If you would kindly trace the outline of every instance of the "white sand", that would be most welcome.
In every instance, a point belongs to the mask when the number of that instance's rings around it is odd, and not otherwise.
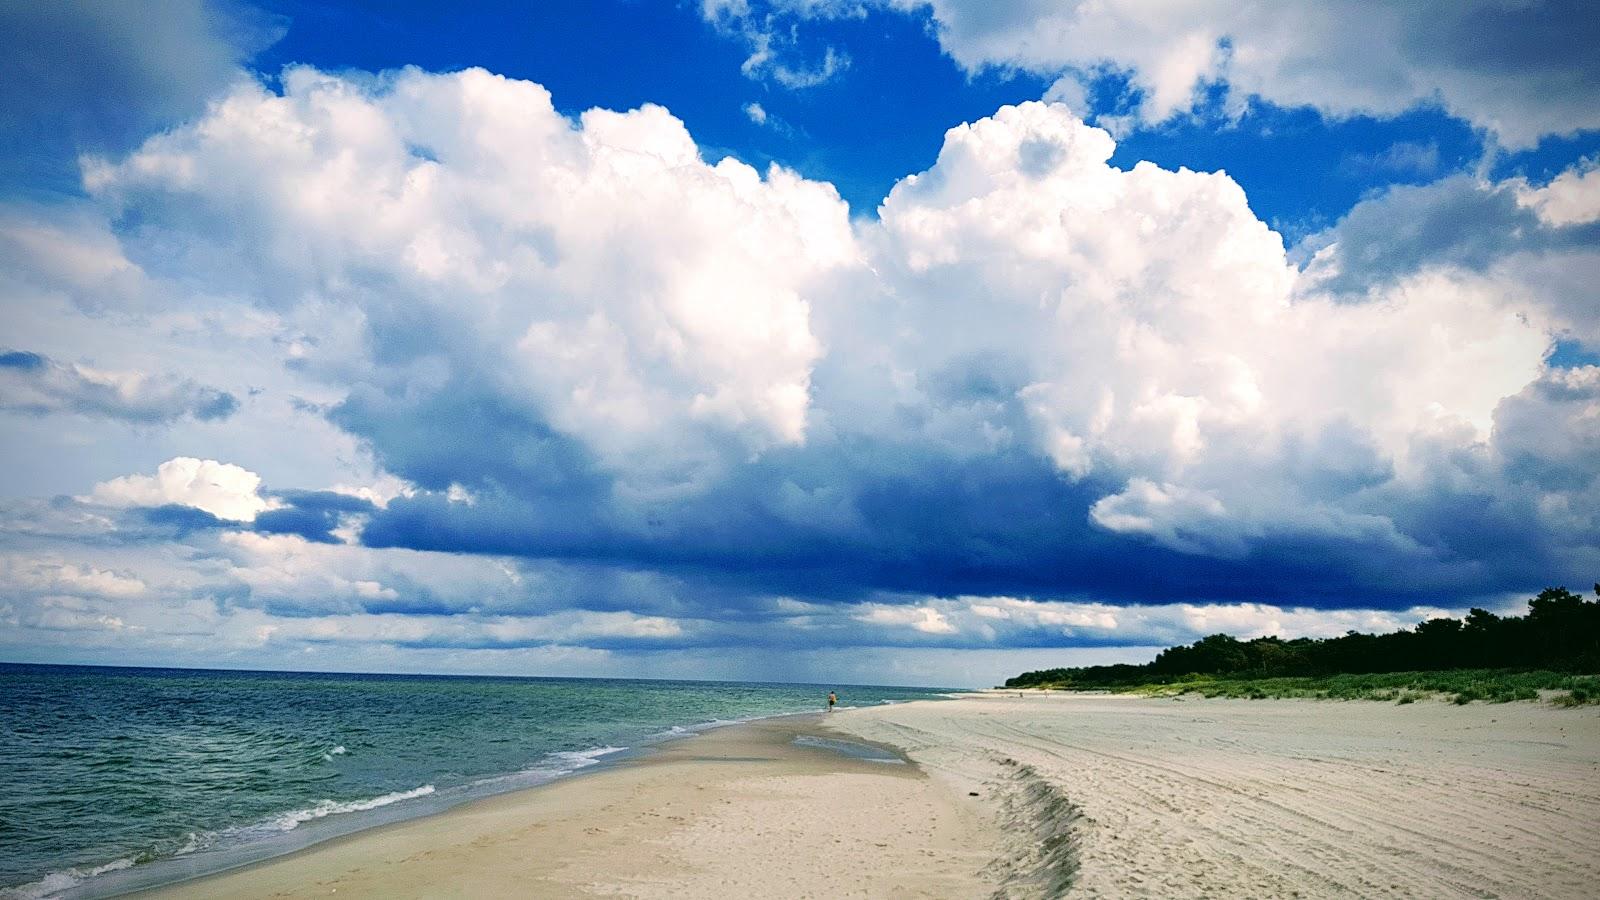
[[[1480,704],[1141,699],[1075,695],[989,695],[946,702],[922,702],[729,728],[673,744],[656,758],[333,841],[285,858],[157,892],[169,897],[990,897],[1600,897],[1600,711]],[[791,744],[795,735],[830,729],[906,749],[918,767],[865,762]]]
[[[1004,805],[1012,835],[1032,829],[1052,846],[1010,845],[1011,875],[1032,885],[1013,884],[1010,893],[1052,893],[1076,859],[1071,896],[1232,897],[1600,897],[1600,712],[1523,704],[1457,706],[1431,701],[1402,706],[1376,702],[1147,699],[1031,693],[996,694],[945,704],[923,703],[858,711],[837,720],[857,735],[904,747],[935,774],[986,782]]]

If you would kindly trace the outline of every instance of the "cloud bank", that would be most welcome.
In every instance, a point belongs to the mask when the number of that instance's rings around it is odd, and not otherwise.
[[[781,167],[706,160],[684,125],[660,106],[562,116],[543,87],[478,71],[334,75],[302,67],[284,72],[280,88],[241,83],[195,121],[151,138],[131,153],[86,160],[83,181],[152,322],[200,301],[263,330],[285,378],[322,399],[294,407],[350,439],[377,471],[368,485],[268,483],[242,461],[181,456],[50,502],[14,502],[3,511],[7,543],[60,561],[52,575],[18,562],[5,620],[26,646],[98,627],[103,647],[184,648],[279,662],[341,640],[370,647],[369,665],[395,652],[516,651],[506,666],[565,658],[574,671],[686,648],[962,648],[1150,646],[1224,628],[1302,633],[1394,623],[1600,572],[1596,415],[1600,368],[1549,363],[1556,341],[1600,348],[1600,331],[1577,286],[1594,260],[1595,181],[1583,167],[1543,185],[1452,180],[1375,197],[1307,247],[1286,248],[1227,174],[1110,165],[1115,140],[1061,104],[1025,103],[949,130],[933,166],[901,180],[871,219],[851,220],[835,189]],[[1379,253],[1375,230],[1384,220],[1410,239]],[[1493,210],[1452,231],[1451,203]],[[165,407],[200,416],[185,381]],[[122,596],[92,587],[98,576],[145,586]],[[26,374],[57,365],[24,353],[7,370]]]

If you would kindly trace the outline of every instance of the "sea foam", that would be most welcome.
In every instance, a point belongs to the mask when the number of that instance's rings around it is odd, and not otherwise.
[[[559,751],[549,754],[550,758],[566,762],[578,767],[585,767],[597,763],[602,757],[627,750],[629,748],[623,747],[606,746],[580,751]]]
[[[88,868],[73,868],[51,873],[38,881],[9,888],[0,888],[0,900],[38,900],[60,894],[91,878],[132,867],[137,861],[134,857],[124,857],[102,865]]]
[[[410,790],[386,794],[370,799],[343,802],[323,800],[313,806],[284,813],[267,820],[270,825],[280,831],[289,831],[306,822],[339,814],[367,811],[400,802],[432,794],[436,791],[434,785],[428,784]]]

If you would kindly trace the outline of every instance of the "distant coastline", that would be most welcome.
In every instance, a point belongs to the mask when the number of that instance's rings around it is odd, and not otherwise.
[[[1476,607],[1462,620],[1445,617],[1424,620],[1411,629],[1379,635],[1350,632],[1341,637],[1285,640],[1271,635],[1243,641],[1226,634],[1211,635],[1188,645],[1165,649],[1151,663],[1050,669],[1027,672],[1007,680],[1004,687],[1170,694],[1194,692],[1210,696],[1265,698],[1303,697],[1391,700],[1405,704],[1425,695],[1441,695],[1458,702],[1550,699],[1562,705],[1583,705],[1600,701],[1600,602],[1588,601],[1562,587],[1551,587],[1531,599],[1525,616],[1499,616]]]

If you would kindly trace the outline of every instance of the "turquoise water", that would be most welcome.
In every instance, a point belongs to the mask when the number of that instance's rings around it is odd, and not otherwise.
[[[842,705],[865,705],[939,696],[943,691],[901,688],[617,680],[319,674],[0,665],[0,897],[92,896],[178,879],[279,853],[363,827],[430,812],[470,799],[545,782],[714,723],[820,709],[830,688],[838,688]]]

